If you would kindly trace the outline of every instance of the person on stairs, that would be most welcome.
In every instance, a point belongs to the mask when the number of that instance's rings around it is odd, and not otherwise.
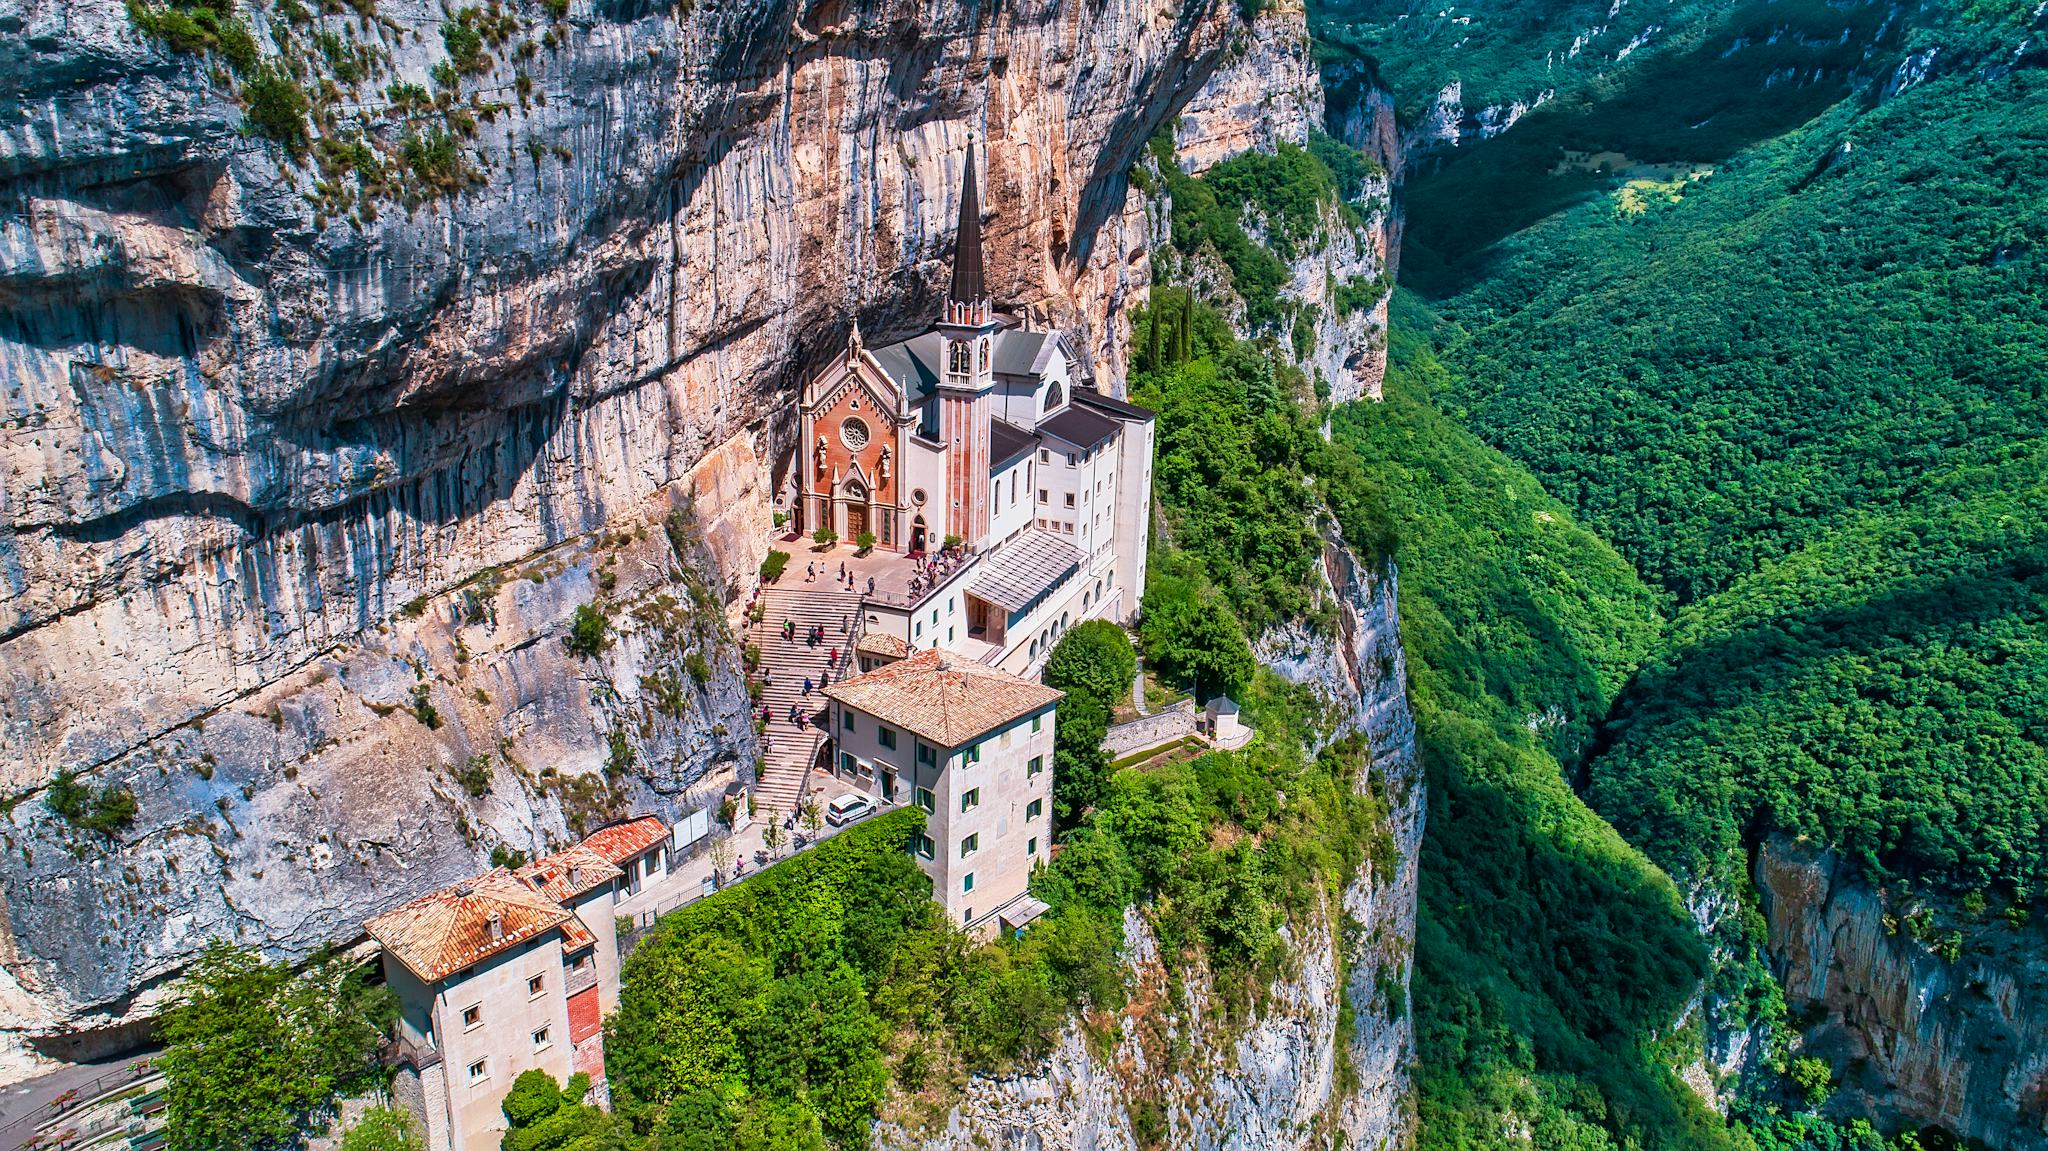
[[[805,697],[813,693],[813,682],[810,677],[806,677],[804,681],[802,693]]]

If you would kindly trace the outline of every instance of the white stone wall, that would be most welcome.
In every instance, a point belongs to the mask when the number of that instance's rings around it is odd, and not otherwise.
[[[859,769],[850,780],[879,796],[882,777],[894,772],[896,802],[919,803],[919,788],[931,791],[932,804],[926,832],[933,844],[931,859],[920,855],[919,863],[934,882],[934,896],[957,925],[981,920],[1024,893],[1032,866],[1047,859],[1051,842],[1052,755],[1056,722],[1055,708],[1019,720],[979,739],[979,762],[968,763],[967,748],[931,748],[936,763],[920,764],[917,759],[918,735],[836,702],[831,721],[839,756],[852,758]],[[878,735],[885,727],[895,733],[896,748],[885,747]],[[963,857],[960,842],[975,835],[976,849]],[[962,800],[970,792],[978,792],[978,801],[963,811]],[[964,886],[967,874],[975,876],[972,891]],[[842,758],[834,767],[846,778]]]
[[[500,1104],[519,1073],[538,1068],[564,1081],[573,1071],[560,931],[550,931],[473,967],[467,979],[457,974],[442,982],[432,1001],[436,1049],[441,1052],[451,1151],[494,1151],[506,1126]],[[463,1012],[473,1005],[480,1009],[479,1023],[465,1027]],[[540,994],[529,994],[528,980],[537,975],[544,981]],[[486,1073],[472,1078],[469,1068],[482,1060]],[[546,1045],[536,1045],[533,1034],[546,1027]]]

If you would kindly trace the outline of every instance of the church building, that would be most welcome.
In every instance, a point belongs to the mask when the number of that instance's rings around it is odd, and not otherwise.
[[[879,348],[864,346],[856,325],[847,346],[803,388],[793,510],[800,533],[829,529],[842,541],[919,559],[945,553],[927,576],[898,594],[883,589],[867,596],[867,635],[900,639],[911,651],[943,647],[1013,672],[1033,673],[1060,633],[1083,617],[1126,619],[1135,612],[1143,586],[1153,442],[1153,413],[1100,393],[1069,336],[997,310],[985,282],[975,148],[967,152],[950,289],[929,331]]]

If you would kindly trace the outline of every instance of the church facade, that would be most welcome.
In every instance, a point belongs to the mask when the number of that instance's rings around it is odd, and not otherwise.
[[[948,647],[1009,671],[1034,671],[1060,632],[1082,617],[1125,619],[1135,611],[1143,587],[1153,443],[1153,414],[1096,391],[1069,337],[998,311],[985,285],[974,149],[969,145],[950,288],[933,327],[909,340],[868,348],[855,328],[845,348],[804,386],[799,405],[800,445],[796,469],[795,528],[805,536],[827,527],[841,540],[914,559],[945,552],[949,560],[911,595],[869,597],[867,631],[900,637],[911,650]]]

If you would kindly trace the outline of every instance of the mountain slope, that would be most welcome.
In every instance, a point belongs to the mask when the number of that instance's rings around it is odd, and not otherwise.
[[[1661,1041],[1706,972],[1705,952],[1670,881],[1574,796],[1563,780],[1555,753],[1575,749],[1657,635],[1659,599],[1612,550],[1584,529],[1520,467],[1441,416],[1428,397],[1447,381],[1430,348],[1428,311],[1406,295],[1397,297],[1384,402],[1340,408],[1332,432],[1384,498],[1401,540],[1401,619],[1420,746],[1432,789],[1416,945],[1415,999],[1422,1148],[1507,1146],[1514,1131],[1530,1131],[1540,1146],[1724,1146],[1729,1136],[1672,1073]]]
[[[1411,158],[1403,281],[1434,298],[1442,409],[1523,466],[1680,608],[1571,768],[1590,802],[1643,852],[1682,878],[1717,947],[1717,976],[1707,987],[1708,1054],[1728,1071],[1756,1071],[1804,1053],[1802,1086],[1754,1074],[1735,1095],[1735,1137],[1788,1146],[1870,1145],[1870,1128],[1812,1120],[1811,1109],[1908,1131],[1924,1123],[1999,1146],[2039,1146],[2048,1119],[2018,1055],[1928,1042],[1980,1013],[1992,1032],[2038,1011],[2042,981],[1998,957],[2038,951],[2048,752],[2042,673],[2048,638],[2041,481],[2047,425],[2048,137],[2039,8],[2011,4],[1893,8],[1787,2],[1737,8],[1558,95],[1493,139]],[[1821,907],[1750,890],[1755,850],[1802,835],[1849,858],[1832,887],[1860,919],[1837,927],[1914,951],[1955,977],[1932,985],[1919,962],[1836,973],[1863,997],[1784,1001],[1766,966],[1800,963]],[[1516,606],[1493,604],[1464,633],[1513,626]],[[1455,47],[1443,47],[1439,75],[1461,68]]]

